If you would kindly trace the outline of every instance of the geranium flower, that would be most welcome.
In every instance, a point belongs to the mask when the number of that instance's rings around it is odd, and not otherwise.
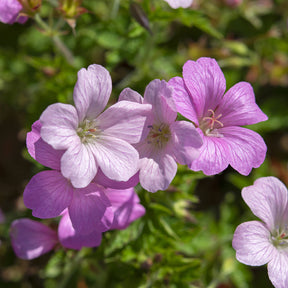
[[[191,162],[199,156],[198,148],[202,145],[202,141],[193,124],[186,121],[176,121],[177,113],[175,104],[172,95],[172,89],[168,87],[167,82],[156,79],[149,83],[144,94],[144,99],[136,92],[128,88],[124,89],[119,96],[120,103],[124,100],[141,103],[148,103],[152,105],[152,110],[147,120],[147,124],[143,132],[143,140],[138,144],[134,145],[139,152],[140,158],[139,164],[140,170],[139,178],[141,186],[152,193],[158,190],[166,190],[173,179],[177,171],[177,162],[183,165],[191,165]]]
[[[168,82],[174,89],[173,97],[174,97],[178,112],[193,122],[196,126],[203,139],[203,145],[200,149],[200,156],[188,166],[195,171],[201,170],[207,175],[212,175],[217,174],[226,169],[229,164],[236,170],[243,175],[247,175],[251,172],[252,168],[257,168],[262,164],[265,158],[267,148],[261,136],[253,131],[239,126],[254,124],[268,119],[266,115],[262,112],[255,102],[255,97],[251,85],[246,82],[241,82],[236,84],[225,93],[226,87],[226,82],[223,73],[215,60],[210,58],[200,58],[196,62],[188,60],[183,67],[183,78],[177,77],[173,78]]]
[[[33,176],[25,188],[23,196],[24,203],[27,208],[32,209],[33,216],[44,219],[57,217],[61,215],[67,207],[74,229],[81,234],[88,234],[95,230],[102,232],[108,230],[113,222],[114,214],[111,204],[102,187],[94,183],[90,183],[86,188],[77,188],[73,187],[70,181],[63,176],[60,170],[60,160],[64,152],[59,150],[55,150],[40,137],[41,123],[37,120],[32,126],[32,131],[27,134],[26,140],[28,151],[33,158],[43,165],[54,170],[43,171]]]
[[[238,226],[234,234],[232,245],[236,252],[236,256],[237,260],[247,265],[258,266],[268,263],[268,275],[271,281],[276,288],[288,288],[288,209],[287,190],[284,184],[278,179],[274,177],[264,177],[256,180],[252,186],[247,187],[242,190],[242,197],[255,215],[264,222],[252,221],[243,223]]]
[[[2,22],[8,24],[12,24],[17,22],[22,24],[26,22],[28,18],[28,17],[23,16],[19,16],[19,14],[23,7],[22,6],[18,0],[1,0],[0,3],[0,22]]]
[[[163,0],[165,1],[173,8],[175,9],[180,7],[184,8],[188,8],[192,4],[193,0]]]
[[[71,105],[58,103],[50,105],[41,115],[40,120],[42,124],[41,133],[41,138],[55,149],[65,151],[61,159],[61,172],[65,178],[69,179],[74,187],[79,188],[83,188],[87,186],[95,176],[99,167],[108,178],[118,181],[126,181],[134,175],[138,170],[138,162],[139,156],[137,151],[130,143],[135,143],[139,142],[142,134],[142,130],[146,120],[146,114],[151,109],[151,105],[141,105],[134,103],[125,101],[116,103],[100,114],[107,104],[112,88],[111,78],[108,71],[103,67],[99,65],[90,65],[87,70],[83,68],[78,73],[78,78],[73,95],[76,108]]]

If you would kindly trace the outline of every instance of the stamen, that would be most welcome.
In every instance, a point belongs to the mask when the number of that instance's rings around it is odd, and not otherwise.
[[[203,120],[206,121],[206,120],[210,121],[210,125],[209,129],[211,130],[214,129],[214,124],[217,123],[222,127],[224,126],[222,122],[218,120],[218,119],[222,117],[222,114],[220,114],[216,117],[215,118],[215,113],[212,109],[208,109],[208,112],[211,112],[212,115],[209,117],[203,117]]]

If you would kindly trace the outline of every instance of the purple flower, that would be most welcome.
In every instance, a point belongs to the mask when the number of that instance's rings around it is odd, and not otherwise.
[[[188,8],[192,4],[193,0],[163,0],[165,1],[173,8],[175,9],[180,7],[184,8]]]
[[[53,149],[50,145],[43,141],[40,136],[41,124],[38,120],[32,125],[32,131],[28,133],[26,139],[28,151],[32,157],[44,165],[54,170],[43,171],[33,176],[25,188],[23,197],[26,207],[32,209],[33,216],[44,219],[58,217],[67,207],[74,229],[79,233],[84,234],[88,234],[95,230],[102,232],[109,229],[114,218],[114,214],[109,200],[105,193],[104,188],[94,183],[90,183],[86,188],[77,188],[73,187],[69,180],[64,177],[60,171],[60,160],[63,154],[63,151]]]
[[[239,126],[254,124],[268,119],[266,115],[262,112],[255,102],[255,97],[251,85],[246,82],[241,82],[236,84],[225,93],[226,87],[226,82],[223,73],[215,60],[210,58],[200,58],[196,62],[188,60],[183,67],[183,79],[179,77],[172,78],[169,83],[174,89],[174,97],[178,112],[193,122],[202,136],[203,141],[203,145],[200,149],[200,156],[188,166],[195,171],[201,170],[207,175],[212,175],[217,174],[226,169],[229,164],[240,173],[247,176],[251,171],[253,167],[256,168],[262,164],[265,158],[267,148],[261,136],[253,131]]]
[[[232,244],[236,252],[236,256],[237,260],[247,265],[258,266],[268,263],[268,275],[271,281],[276,288],[288,288],[288,210],[287,189],[281,181],[274,177],[264,177],[256,180],[252,186],[247,187],[242,190],[242,197],[255,215],[260,218],[263,222],[257,221],[252,221],[243,223],[238,226],[235,232]]]
[[[145,209],[139,202],[139,198],[135,192],[133,187],[125,190],[110,189],[106,189],[106,194],[110,200],[113,208],[114,214],[114,220],[109,230],[116,229],[121,230],[127,228],[132,222],[141,217],[145,214]]]
[[[13,249],[18,258],[29,260],[36,258],[48,252],[54,248],[58,241],[57,233],[53,230],[43,224],[29,219],[23,218],[24,219],[19,219],[12,222],[10,230],[10,235]]]
[[[172,89],[168,87],[167,82],[156,79],[151,82],[147,87],[144,94],[144,99],[136,92],[128,88],[124,89],[119,96],[119,100],[125,100],[152,105],[151,113],[147,119],[147,123],[143,132],[143,140],[135,146],[139,152],[140,158],[139,164],[140,170],[139,176],[142,187],[151,192],[155,192],[158,190],[165,190],[169,185],[173,179],[177,171],[177,162],[183,165],[191,165],[192,161],[199,156],[198,148],[203,144],[200,136],[196,130],[193,124],[186,121],[176,121],[177,113],[174,101],[172,97]]]
[[[24,23],[27,21],[28,17],[23,16],[19,16],[19,14],[23,7],[22,6],[19,2],[18,0],[1,0],[0,3],[0,22],[2,22],[8,24],[12,24],[16,22],[23,24]]]
[[[147,112],[151,109],[150,105],[140,105],[137,103],[122,101],[115,104],[100,114],[107,104],[112,88],[111,78],[108,71],[103,67],[99,65],[90,65],[87,70],[83,68],[78,73],[78,79],[73,94],[75,107],[71,105],[58,103],[51,105],[42,113],[40,120],[42,124],[41,133],[41,138],[55,149],[65,151],[61,159],[61,172],[63,176],[70,180],[73,186],[77,188],[84,188],[94,179],[99,167],[105,175],[112,180],[121,181],[126,181],[134,175],[138,170],[138,162],[139,156],[137,150],[130,144],[134,144],[140,141],[144,124],[145,124]]]

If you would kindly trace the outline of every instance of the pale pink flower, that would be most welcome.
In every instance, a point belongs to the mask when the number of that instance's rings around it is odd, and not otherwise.
[[[226,169],[229,164],[236,170],[243,175],[247,175],[251,172],[252,168],[257,168],[262,164],[265,158],[267,148],[261,136],[253,131],[239,126],[254,124],[268,119],[255,102],[254,90],[248,82],[239,82],[231,88],[225,93],[226,87],[226,83],[225,78],[220,68],[215,60],[210,58],[201,58],[196,61],[187,61],[183,67],[183,78],[177,77],[173,78],[169,81],[169,85],[174,88],[173,96],[179,113],[193,122],[196,126],[203,139],[203,145],[200,149],[200,156],[188,166],[195,171],[201,170],[207,175],[212,175],[217,174]]]
[[[237,260],[247,265],[258,266],[268,263],[268,275],[271,281],[276,288],[288,288],[288,209],[287,190],[285,186],[281,181],[274,177],[264,177],[256,180],[252,186],[247,187],[242,190],[242,197],[255,215],[264,222],[252,221],[243,223],[238,226],[234,234],[232,245],[236,252],[236,256]]]
[[[23,7],[22,6],[18,0],[1,0],[0,3],[0,22],[2,22],[8,24],[12,24],[17,22],[22,24],[26,22],[28,18],[28,17],[23,16],[19,16],[19,14]]]
[[[183,8],[187,8],[191,6],[193,1],[194,0],[163,0],[165,1],[173,8],[175,9],[181,7]]]
[[[176,107],[172,95],[172,89],[168,87],[167,82],[156,79],[149,83],[144,94],[144,99],[136,92],[128,88],[124,89],[119,96],[120,103],[124,100],[152,105],[151,113],[147,119],[147,123],[143,132],[143,140],[138,144],[134,145],[139,152],[140,158],[139,164],[140,170],[139,178],[141,186],[145,189],[151,192],[155,192],[158,190],[166,190],[173,179],[177,171],[177,162],[183,165],[191,165],[191,162],[198,157],[199,153],[198,148],[203,144],[200,136],[196,130],[193,124],[186,121],[176,121],[177,115]]]
[[[87,186],[93,179],[100,167],[105,176],[112,180],[121,181],[126,181],[138,172],[138,164],[139,156],[137,150],[131,145],[140,141],[144,124],[146,120],[146,115],[151,108],[151,105],[141,105],[127,101],[123,101],[116,103],[100,114],[104,109],[108,101],[112,87],[111,78],[108,71],[103,67],[99,65],[90,65],[87,70],[83,68],[78,73],[78,79],[73,93],[75,107],[71,105],[58,103],[50,105],[41,115],[40,120],[42,124],[41,133],[41,138],[55,149],[65,151],[61,159],[61,172],[63,176],[70,180],[73,186],[77,188],[82,188]]]

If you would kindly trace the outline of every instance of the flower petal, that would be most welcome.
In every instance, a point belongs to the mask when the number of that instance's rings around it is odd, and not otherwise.
[[[155,192],[159,190],[166,190],[172,181],[176,174],[177,170],[177,165],[175,159],[171,155],[164,153],[160,153],[162,152],[152,154],[149,158],[144,158],[140,159],[140,173],[139,177],[141,186],[145,189],[150,192]]]
[[[0,22],[7,24],[12,24],[16,22],[23,24],[24,23],[27,21],[28,17],[20,16],[19,18],[19,14],[23,7],[22,6],[17,0],[1,0],[0,3]]]
[[[22,259],[29,260],[36,258],[50,251],[57,244],[58,240],[57,233],[53,230],[41,223],[25,218],[19,219],[12,222],[10,230],[10,234],[12,246],[14,251],[17,256]]]
[[[275,177],[263,177],[256,180],[253,185],[246,187],[242,189],[242,197],[253,213],[263,221],[264,221],[271,232],[276,228],[281,226],[284,213],[287,208],[287,190],[284,184],[280,180]]]
[[[94,230],[89,234],[85,234],[77,233],[73,227],[72,224],[71,220],[68,213],[65,213],[61,219],[58,228],[58,235],[60,243],[66,248],[79,250],[83,247],[96,247],[100,245],[101,243],[102,237],[102,233],[98,231]]]
[[[78,114],[79,118],[79,122],[82,122],[85,118],[92,119],[96,118],[104,109],[108,102],[111,93],[112,87],[112,81],[109,72],[105,68],[100,65],[93,64],[89,66],[87,70],[83,67],[78,73],[78,79],[74,89],[73,95],[74,101]]]
[[[172,87],[173,89],[173,95],[172,93],[177,109],[177,111],[182,115],[193,122],[198,126],[199,124],[195,107],[191,97],[190,98],[189,93],[185,85],[184,80],[180,77],[175,77],[171,79],[170,79],[168,83],[168,85]]]
[[[55,149],[60,150],[65,150],[76,145],[81,142],[75,130],[78,128],[78,118],[76,110],[73,106],[68,104],[57,103],[49,106],[45,109],[40,118],[40,121],[42,125],[41,130],[41,138]]]
[[[164,123],[169,124],[175,121],[177,114],[177,110],[172,96],[173,90],[168,84],[167,82],[163,80],[155,79],[149,83],[145,90],[144,95],[144,103],[148,103],[152,105],[153,112],[154,116],[154,123]]]
[[[247,265],[255,266],[259,266],[263,265],[267,263],[277,255],[278,251],[270,242],[270,233],[266,226],[262,223],[258,221],[249,221],[241,224],[237,227],[233,238],[232,245],[236,252],[236,256],[237,260]]]
[[[267,148],[265,143],[261,136],[257,133],[251,130],[241,127],[232,126],[219,129],[220,133],[224,136],[222,139],[223,143],[225,142],[228,148],[225,156],[228,160],[230,165],[236,170],[243,175],[247,175],[251,172],[252,168],[257,168],[264,162],[266,155]]]
[[[122,190],[116,189],[106,189],[105,191],[113,207],[114,213],[114,220],[112,225],[109,229],[118,229],[118,230],[127,228],[129,225],[131,223],[145,214],[145,209],[139,202],[139,198],[132,187],[129,189]]]
[[[139,172],[138,172],[127,181],[115,181],[110,179],[106,176],[104,174],[101,170],[102,169],[98,169],[98,171],[94,179],[93,178],[93,182],[107,188],[118,189],[126,189],[134,187],[139,183]]]
[[[275,288],[287,288],[288,286],[288,256],[287,252],[283,251],[279,251],[268,264],[268,276]]]
[[[199,157],[192,162],[189,168],[194,171],[198,171],[202,170],[205,175],[213,175],[218,174],[227,168],[229,162],[225,156],[229,148],[225,142],[223,142],[223,138],[219,137],[207,136],[203,136],[202,130],[198,128],[197,130],[202,137],[203,145],[199,149]]]
[[[73,189],[70,183],[64,178],[60,172],[52,170],[40,172],[34,176],[32,178],[25,188],[23,198],[24,196],[24,203],[27,208],[32,209],[32,213],[34,217],[42,218],[43,219],[47,218],[51,218],[59,216],[63,211],[71,203],[73,195]]]
[[[228,90],[226,94],[223,97],[221,104],[218,109],[217,114],[222,114],[221,121],[225,126],[240,126],[254,124],[262,121],[266,121],[268,118],[261,110],[255,102],[255,97],[252,86],[246,82],[239,82]]]
[[[138,153],[135,148],[128,143],[120,139],[104,135],[101,135],[101,139],[100,137],[95,144],[90,144],[89,148],[93,153],[96,160],[104,175],[113,180],[120,181],[128,181],[138,170],[138,165],[139,157]]]
[[[137,92],[129,88],[126,88],[120,93],[118,101],[124,101],[122,100],[134,102],[141,104],[143,103],[143,97]]]
[[[190,7],[193,1],[194,0],[163,0],[165,1],[173,8],[175,9],[180,7],[185,8],[186,8]]]
[[[59,170],[60,170],[60,160],[64,152],[64,151],[60,150],[56,150],[51,146],[42,140],[41,135],[40,137],[40,132],[42,125],[41,123],[38,119],[37,121],[33,123],[31,132],[27,133],[26,140],[26,144],[29,154],[37,161],[41,164],[52,169]]]
[[[179,164],[186,165],[191,165],[191,162],[199,156],[199,152],[198,148],[202,147],[203,142],[202,138],[199,134],[195,128],[193,124],[186,121],[177,121],[170,125],[171,134],[174,135],[174,140],[175,144],[173,152],[176,160]]]
[[[210,109],[214,110],[220,102],[225,92],[226,88],[226,81],[223,73],[220,68],[215,59],[210,58],[202,57],[195,62],[190,60],[185,63],[183,67],[183,78],[186,86],[189,92],[197,114],[198,119],[204,116],[205,113]]]
[[[113,137],[121,139],[133,144],[138,142],[142,139],[147,136],[147,129],[145,129],[143,133],[143,128],[149,126],[151,122],[150,118],[148,118],[152,116],[152,109],[151,105],[147,104],[141,104],[133,102],[123,100],[111,106],[105,111],[97,118],[100,128],[105,134]]]
[[[77,233],[84,234],[89,234],[93,231],[103,232],[109,229],[113,221],[114,215],[113,210],[111,204],[109,200],[101,187],[93,183],[92,183],[85,188],[79,189],[74,189],[73,199],[68,209],[72,224]]]
[[[70,180],[72,184],[75,188],[83,188],[87,186],[92,181],[96,174],[98,169],[97,164],[92,153],[88,144],[82,144],[76,146],[71,147],[73,148],[67,150],[64,154],[61,159],[61,171],[64,177]]]

